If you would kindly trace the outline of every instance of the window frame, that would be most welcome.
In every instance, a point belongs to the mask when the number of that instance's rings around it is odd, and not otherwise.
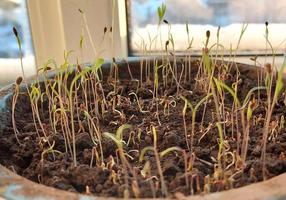
[[[58,63],[63,63],[63,52],[66,50],[74,50],[78,51],[78,42],[79,38],[71,37],[70,32],[80,34],[80,17],[76,11],[79,11],[71,4],[72,0],[27,0],[32,35],[34,44],[35,54],[37,66],[41,66],[48,60],[52,58]],[[114,50],[116,53],[115,57],[121,57],[125,58],[128,57],[128,41],[126,15],[126,4],[125,0],[117,0],[116,2],[114,22],[115,27],[113,27],[114,35],[114,41],[117,41]],[[96,24],[106,25],[107,26],[111,24],[112,18],[109,14],[105,14],[111,12],[113,7],[111,1],[93,0],[86,0],[95,7],[91,8],[88,8],[86,12],[87,15],[95,16],[89,25],[90,30],[94,30],[98,33],[103,31],[103,27],[99,30],[97,29]],[[92,62],[94,58],[93,54],[89,54],[84,62]],[[57,30],[59,34],[49,34],[48,30]],[[111,59],[113,53],[107,53],[107,59]],[[76,62],[77,57],[72,57],[70,61]],[[92,13],[96,9],[98,10],[96,16]],[[82,2],[76,2],[80,5]]]

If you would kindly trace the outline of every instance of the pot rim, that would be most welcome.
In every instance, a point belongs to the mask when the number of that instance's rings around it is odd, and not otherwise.
[[[0,196],[7,200],[18,199],[22,200],[37,199],[48,200],[52,199],[59,200],[65,199],[78,200],[103,200],[107,199],[112,200],[123,200],[123,198],[107,197],[103,197],[89,196],[81,194],[66,191],[50,187],[33,182],[14,173],[8,169],[0,165]],[[210,193],[212,194],[190,196],[179,198],[185,200],[243,200],[255,200],[259,199],[270,200],[282,200],[286,199],[286,188],[285,184],[286,180],[286,173],[284,173],[266,181],[255,183],[242,187],[220,192]],[[169,199],[171,198],[156,198],[158,200]],[[142,200],[150,200],[153,198],[142,198]]]

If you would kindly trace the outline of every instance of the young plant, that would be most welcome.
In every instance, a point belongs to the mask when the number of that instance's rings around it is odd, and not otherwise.
[[[249,136],[249,131],[251,123],[253,112],[254,110],[257,106],[257,101],[254,99],[248,103],[248,105],[246,117],[246,122],[245,133],[245,137],[247,137],[243,140],[241,152],[243,164],[245,163],[246,159],[248,146]]]
[[[215,78],[213,78],[216,85],[216,87],[219,93],[221,93],[223,89],[229,92],[233,98],[234,102],[234,104],[238,106],[238,107],[239,108],[234,111],[236,112],[240,111],[240,116],[242,127],[243,134],[243,138],[242,142],[243,146],[241,148],[241,154],[244,159],[242,160],[243,164],[243,167],[245,167],[246,152],[248,147],[249,129],[249,127],[246,127],[245,122],[246,124],[245,117],[245,109],[249,101],[252,94],[257,90],[260,90],[267,89],[263,86],[255,87],[250,90],[249,91],[244,100],[242,106],[236,94],[233,90],[232,88],[231,88],[221,81]],[[248,117],[250,121],[251,116],[252,118],[252,112],[250,112],[254,109],[254,103],[247,111],[247,117]],[[240,134],[237,133],[237,152],[239,152],[240,142],[241,141]]]
[[[100,132],[98,127],[94,122],[94,118],[92,118],[92,116],[85,110],[83,110],[84,115],[91,124],[92,126],[93,127],[89,129],[90,133],[89,132],[92,141],[96,146],[99,145],[100,151],[100,155],[101,161],[100,165],[103,166],[104,164],[104,157],[102,144],[102,140]]]
[[[154,97],[153,101],[155,101],[156,107],[156,114],[157,120],[159,124],[160,125],[161,125],[159,113],[159,96],[158,92],[159,86],[159,77],[158,72],[159,68],[163,67],[163,65],[158,66],[158,60],[155,61],[154,70],[154,92],[153,90]]]
[[[157,135],[156,128],[153,126],[151,126],[152,131],[153,135],[153,148],[152,146],[148,146],[143,149],[142,150],[140,154],[139,161],[140,162],[142,162],[145,154],[148,151],[152,151],[154,152],[157,168],[160,179],[161,185],[161,190],[164,196],[167,197],[168,197],[168,192],[167,187],[165,182],[161,165],[160,160],[160,154],[158,153],[157,142]],[[168,150],[167,154],[169,152]]]
[[[38,130],[36,125],[35,112],[35,106],[31,98],[31,94],[29,88],[26,77],[23,64],[23,56],[21,40],[18,32],[16,28],[14,26],[13,28],[13,32],[16,38],[19,50],[20,63],[22,72],[22,78],[24,82],[26,89],[27,92],[29,96],[31,104],[32,111],[33,115],[33,119],[37,134],[39,135]],[[15,97],[17,97],[16,95]]]
[[[159,8],[158,6],[157,12],[159,21],[158,19],[158,22],[157,35],[159,35],[160,45],[162,51],[164,47],[163,44],[161,29],[162,21],[163,23],[164,18],[167,8],[165,4],[163,2]],[[157,40],[156,38],[155,45],[155,49],[157,46]],[[163,55],[161,58],[163,59]]]
[[[225,161],[225,157],[224,146],[225,144],[224,139],[222,127],[220,122],[217,122],[216,125],[218,130],[219,140],[219,148],[217,157],[218,165],[217,164],[218,168],[216,169],[215,170],[214,175],[216,179],[222,178],[224,175],[224,171],[221,159],[223,157]]]
[[[90,30],[88,24],[88,23],[85,12],[82,10],[80,9],[78,10],[82,16],[83,21],[85,26],[86,31],[88,35],[88,39],[89,38],[93,53],[94,53],[95,58],[99,57],[98,56],[98,54],[95,46],[95,42],[93,40],[93,36],[92,38]],[[83,36],[80,41],[81,46],[83,42]]]
[[[34,124],[38,135],[39,137],[39,133],[37,127],[35,116],[36,114],[36,117],[39,123],[45,138],[47,140],[49,145],[51,148],[51,145],[47,137],[45,130],[42,123],[41,122],[40,116],[38,110],[38,101],[41,95],[41,92],[40,87],[38,82],[35,83],[31,85],[31,91],[30,91],[25,74],[23,63],[23,56],[21,40],[18,32],[16,28],[14,26],[13,28],[13,32],[16,38],[19,50],[20,60],[21,67],[22,73],[22,78],[25,83],[26,89],[29,96],[32,110]]]
[[[186,23],[186,30],[188,41],[188,45],[186,49],[187,53],[185,61],[185,68],[184,73],[185,71],[184,82],[186,82],[188,78],[189,81],[191,78],[191,65],[192,67],[191,60],[191,52],[194,39],[195,38],[190,39],[189,25],[190,24]]]
[[[76,83],[79,79],[83,77],[90,72],[94,70],[94,68],[96,69],[100,68],[103,63],[102,59],[99,59],[99,61],[97,61],[94,67],[86,68],[83,69],[80,73],[76,74],[72,81],[70,85],[69,90],[67,90],[69,106],[69,108],[71,116],[71,126],[72,140],[73,156],[73,160],[74,166],[77,166],[76,155],[76,145],[75,131],[74,112],[74,102],[73,93],[75,88]]]
[[[147,113],[150,111],[147,111],[143,110],[142,106],[141,105],[138,97],[136,93],[132,92],[128,94],[130,95],[128,96],[132,96],[132,94],[135,98],[140,112],[143,113]]]
[[[43,174],[44,160],[44,156],[50,153],[53,155],[54,158],[56,152],[58,154],[63,154],[59,151],[58,150],[54,150],[55,142],[54,140],[53,142],[50,146],[50,147],[44,150],[43,151],[41,154],[41,160],[40,158],[41,168],[41,178],[43,178]]]
[[[195,122],[196,114],[199,108],[212,94],[209,94],[203,98],[197,103],[195,107],[194,107],[192,103],[185,98],[186,97],[181,96],[181,99],[183,99],[185,103],[184,106],[182,113],[183,115],[183,119],[185,134],[185,138],[188,149],[189,150],[192,152],[193,152],[193,141],[195,130]],[[186,120],[186,116],[187,108],[189,108],[191,109],[192,117],[192,123],[191,128],[192,126],[191,136],[190,145],[189,143],[187,131]]]
[[[267,95],[268,102],[267,109],[266,118],[264,127],[263,132],[263,139],[261,157],[263,164],[263,178],[265,181],[266,177],[266,169],[265,165],[266,159],[266,148],[268,135],[269,131],[269,127],[271,120],[271,118],[275,104],[276,104],[280,94],[284,86],[283,79],[283,74],[285,66],[286,65],[285,60],[284,61],[279,71],[278,70],[278,75],[276,81],[275,89],[273,98],[271,98],[272,79],[273,77],[274,72],[273,69],[270,68],[267,72],[266,78],[269,80],[270,78],[270,81],[266,81]],[[269,79],[267,78],[268,76],[269,78]]]
[[[126,129],[130,129],[131,127],[130,125],[126,124],[124,124],[117,129],[116,134],[114,134],[106,132],[103,133],[104,136],[114,141],[118,149],[119,156],[123,166],[125,177],[125,183],[124,198],[129,198],[129,189],[128,174],[128,170],[130,170],[133,174],[133,178],[137,179],[136,178],[136,174],[135,174],[133,169],[125,155],[126,154],[124,150],[123,131]],[[133,187],[135,187],[137,192],[133,192],[135,193],[137,199],[140,195],[140,191],[136,179],[134,183],[133,181]]]
[[[159,179],[155,176],[152,176],[151,173],[151,166],[150,161],[146,161],[146,162],[143,167],[143,168],[140,172],[142,176],[142,177],[146,179],[146,181],[149,181],[150,185],[150,186],[152,193],[153,198],[156,198],[156,193],[154,184],[153,179],[154,177],[157,181]]]
[[[211,59],[209,53],[210,53],[210,49],[208,49],[208,45],[210,36],[210,31],[207,31],[206,34],[206,40],[205,47],[203,50],[202,60],[204,68],[204,70],[209,82],[208,93],[208,94],[211,93],[215,104],[216,113],[217,121],[220,122],[221,120],[221,113],[219,104],[218,99],[217,92],[215,89],[214,76],[215,66],[212,64]],[[199,70],[198,73],[199,75]],[[197,76],[198,78],[198,75]]]
[[[18,77],[16,80],[15,84],[14,93],[12,100],[12,125],[14,130],[16,141],[17,139],[18,144],[21,144],[19,139],[18,136],[19,132],[16,126],[15,115],[15,109],[16,105],[20,90],[20,85],[23,79],[21,78],[23,77]]]
[[[16,38],[19,50],[20,61],[21,67],[23,78],[24,81],[26,86],[27,92],[29,92],[28,85],[27,85],[25,73],[23,63],[23,57],[22,46],[20,37],[18,32],[16,28],[17,27],[13,27],[13,32]]]
[[[56,141],[53,141],[52,145],[47,149],[42,152],[41,155],[41,163],[45,162],[44,161],[44,156],[47,154],[52,153],[55,154],[53,153],[62,154],[60,151],[56,150],[54,150],[55,142]]]

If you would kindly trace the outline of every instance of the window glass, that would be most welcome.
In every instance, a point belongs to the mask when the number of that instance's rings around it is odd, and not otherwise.
[[[187,42],[186,23],[189,23],[189,32],[190,38],[194,38],[192,47],[194,51],[199,53],[205,41],[205,31],[211,30],[211,42],[216,43],[216,34],[218,26],[220,26],[220,38],[219,42],[223,45],[224,49],[236,48],[244,22],[248,24],[247,28],[240,43],[239,50],[241,54],[255,54],[264,53],[267,49],[265,35],[266,33],[265,22],[269,21],[269,39],[273,47],[278,49],[277,53],[283,53],[285,48],[286,28],[286,17],[285,13],[286,7],[286,0],[205,0],[128,0],[129,30],[130,52],[137,54],[142,48],[142,42],[149,45],[151,40],[148,38],[154,38],[158,33],[158,19],[157,8],[164,3],[167,7],[165,18],[171,25],[171,32],[174,39],[176,50],[183,51],[187,48]],[[169,28],[167,24],[162,24],[161,29],[161,34],[163,41],[167,41]],[[151,49],[155,51],[161,48],[151,44]]]
[[[19,51],[17,42],[12,30],[14,26],[16,27],[19,33],[22,42],[24,67],[27,75],[33,74],[35,70],[35,65],[33,49],[32,44],[27,11],[26,4],[26,0],[1,0],[0,3],[0,86],[8,83],[14,81],[17,76],[21,75],[21,68],[19,60]]]

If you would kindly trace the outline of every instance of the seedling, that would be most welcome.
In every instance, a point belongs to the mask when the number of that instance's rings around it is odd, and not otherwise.
[[[41,155],[41,161],[43,164],[44,160],[44,156],[47,154],[52,153],[55,154],[53,153],[62,154],[60,151],[56,150],[54,150],[55,142],[54,140],[52,144],[48,149],[47,149],[42,152]]]
[[[141,113],[148,113],[148,111],[144,111],[142,107],[138,98],[137,94],[133,92],[129,93],[129,96],[134,95],[135,98],[138,106]]]
[[[96,146],[99,145],[100,150],[101,164],[99,165],[104,165],[104,157],[102,143],[101,133],[100,132],[97,125],[94,123],[94,119],[91,116],[87,111],[83,111],[85,116],[86,116],[87,120],[89,120],[92,126],[92,129],[90,129],[90,135],[91,139]]]
[[[95,46],[95,42],[93,40],[93,36],[92,38],[91,33],[89,28],[88,23],[85,12],[81,9],[77,10],[79,11],[82,17],[85,27],[86,31],[88,35],[88,39],[89,38],[93,53],[94,53],[95,58],[99,57],[98,56],[98,54]],[[82,49],[83,41],[83,37],[81,37],[80,42],[80,46]]]
[[[15,135],[15,137],[18,143],[21,144],[19,139],[18,137],[19,131],[17,130],[15,118],[15,109],[19,94],[20,90],[20,85],[23,79],[21,78],[23,77],[18,77],[16,80],[15,84],[14,93],[12,100],[12,123]]]
[[[141,154],[140,152],[139,162],[142,162],[145,154],[148,151],[153,151],[155,156],[157,168],[160,178],[161,186],[161,190],[164,196],[168,197],[168,192],[167,187],[165,182],[161,165],[160,160],[160,154],[163,156],[173,150],[177,150],[179,148],[175,147],[171,148],[173,149],[167,149],[166,151],[159,153],[158,154],[157,145],[157,135],[156,128],[153,126],[151,126],[153,137],[153,146],[149,146],[142,149]]]
[[[118,150],[120,159],[122,163],[124,169],[125,175],[125,184],[126,184],[124,192],[124,197],[129,197],[129,189],[128,174],[128,170],[132,170],[130,171],[133,172],[133,169],[129,163],[125,155],[125,153],[123,147],[124,145],[122,137],[123,137],[123,131],[126,129],[130,129],[131,127],[130,125],[124,124],[117,129],[116,134],[114,134],[106,132],[103,133],[104,136],[112,140],[116,143]],[[136,194],[138,198],[140,196],[140,192],[138,186],[137,181],[136,181],[133,186],[137,188],[136,191],[138,192]],[[136,175],[133,173],[134,178],[136,178]]]
[[[269,126],[271,121],[271,118],[275,104],[277,103],[277,100],[284,86],[283,81],[283,74],[285,66],[285,59],[278,73],[274,94],[273,98],[271,98],[271,91],[273,74],[274,74],[273,70],[270,71],[270,68],[267,72],[266,78],[269,77],[270,79],[270,81],[266,81],[266,86],[268,95],[268,103],[266,119],[263,132],[263,140],[262,149],[261,158],[263,162],[263,175],[264,181],[266,178],[266,170],[265,166],[266,154],[266,147],[269,130]]]
[[[279,127],[279,131],[282,131],[280,130],[284,129],[285,125],[285,119],[283,114],[280,119]]]
[[[195,121],[196,115],[198,108],[213,94],[210,94],[200,100],[196,105],[195,107],[193,106],[191,102],[188,101],[185,97],[181,96],[182,99],[184,100],[185,104],[182,112],[183,116],[184,127],[185,133],[185,138],[188,149],[192,152],[193,152],[193,141],[195,130]],[[190,108],[192,113],[192,125],[191,140],[189,145],[189,143],[186,125],[186,118],[185,120],[187,108]]]
[[[221,159],[223,156],[223,158],[225,157],[224,146],[224,138],[221,124],[219,122],[217,123],[216,124],[218,130],[219,140],[219,148],[217,158],[218,164],[216,169],[214,175],[218,179],[222,177],[223,177],[223,171],[224,173]]]
[[[28,85],[27,85],[25,73],[23,63],[23,57],[22,46],[20,37],[18,32],[16,28],[17,27],[13,27],[13,32],[16,38],[19,50],[20,61],[22,73],[24,82],[25,82],[27,91],[29,91],[28,89]]]
[[[249,102],[247,110],[246,120],[245,135],[244,137],[247,137],[243,140],[242,147],[242,151],[241,149],[242,155],[242,160],[244,164],[246,160],[248,146],[249,138],[249,131],[253,114],[254,109],[258,106],[257,103],[257,102],[254,98],[253,100]]]

